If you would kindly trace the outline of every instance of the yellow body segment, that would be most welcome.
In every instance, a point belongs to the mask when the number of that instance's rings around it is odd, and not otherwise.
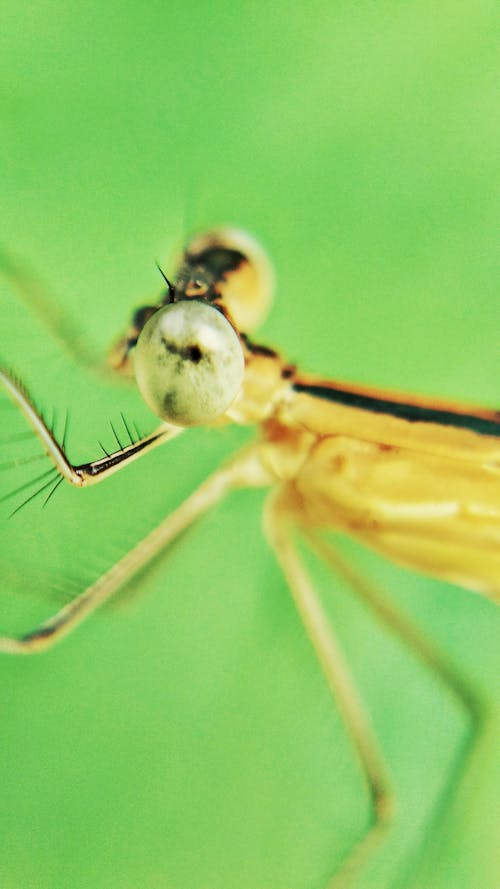
[[[409,421],[388,413],[380,413],[335,403],[297,391],[282,415],[285,423],[303,426],[320,435],[344,435],[364,441],[408,448],[416,453],[440,454],[445,458],[458,458],[500,470],[500,416],[497,412],[429,397],[351,384],[338,383],[319,377],[300,373],[296,378],[301,385],[331,387],[353,395],[366,397],[375,401],[386,401],[395,406],[405,404],[420,409],[454,414],[458,417],[469,415],[497,426],[497,435],[479,434],[469,429],[437,422]]]
[[[395,562],[483,593],[498,600],[500,596],[500,472],[458,459],[419,453],[408,448],[380,445],[342,436],[328,436],[317,441],[293,483],[297,506],[298,522],[342,531],[353,536]]]
[[[498,413],[452,403],[360,386],[343,386],[318,377],[306,376],[289,369],[279,356],[247,355],[242,398],[229,413],[236,422],[261,422],[263,438],[262,459],[277,479],[290,485],[289,507],[297,524],[339,531],[349,534],[398,564],[478,591],[498,601],[500,597],[500,438],[457,426],[415,420],[341,404],[295,389],[320,387],[368,398],[376,404],[402,405],[452,416],[498,424]]]

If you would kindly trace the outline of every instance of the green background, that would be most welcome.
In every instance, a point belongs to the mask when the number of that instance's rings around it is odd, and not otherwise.
[[[145,3],[7,2],[0,3],[0,241],[29,262],[74,315],[89,340],[103,350],[125,326],[131,309],[160,287],[155,265],[192,230],[228,221],[258,234],[275,262],[279,294],[261,337],[307,369],[333,377],[499,404],[498,309],[493,258],[495,91],[494,3],[480,2]],[[369,808],[355,760],[260,526],[263,492],[236,494],[188,534],[113,606],[105,608],[59,647],[41,657],[0,660],[0,885],[9,889],[322,889],[327,875],[362,831]],[[356,889],[409,886],[431,889],[494,889],[498,759],[489,745],[450,822],[419,871],[412,857],[464,735],[466,720],[445,691],[319,566],[310,563],[371,712],[394,776],[401,806],[398,823],[385,849],[356,882]],[[249,434],[248,430],[191,431],[97,488],[82,493],[63,485],[44,510],[39,497],[8,520],[22,493],[1,504],[2,631],[29,629],[91,582],[144,534]],[[61,415],[70,407],[69,455],[76,463],[99,456],[97,438],[112,448],[109,420],[119,421],[120,409],[148,430],[155,422],[134,392],[103,384],[75,365],[2,282],[0,356],[21,375],[37,403]],[[476,683],[493,707],[499,619],[492,604],[466,591],[399,570],[345,541],[345,550],[390,592]],[[0,463],[39,452],[34,441],[4,441],[24,431],[23,421],[1,396]],[[25,483],[47,468],[43,460],[0,470],[0,495]]]

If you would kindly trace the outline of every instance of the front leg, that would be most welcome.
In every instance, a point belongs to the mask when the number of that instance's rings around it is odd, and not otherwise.
[[[41,416],[36,409],[20,383],[4,369],[0,368],[0,381],[27,420],[59,474],[74,486],[81,487],[102,481],[134,460],[158,446],[175,437],[183,431],[183,427],[177,427],[164,423],[157,430],[120,450],[97,460],[78,465],[72,464],[69,460],[63,446],[59,444]]]
[[[204,481],[190,496],[143,539],[83,592],[35,629],[19,637],[0,637],[0,652],[10,654],[30,654],[44,651],[66,636],[88,616],[109,599],[127,582],[199,518],[218,502],[232,489],[240,487],[258,487],[269,483],[269,479],[260,464],[254,448],[250,447],[237,454],[228,465],[222,467]]]

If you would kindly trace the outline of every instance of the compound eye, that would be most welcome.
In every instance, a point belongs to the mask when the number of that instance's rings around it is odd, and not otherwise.
[[[135,352],[135,372],[138,386],[142,396],[153,412],[170,423],[182,426],[198,425],[212,422],[225,413],[240,390],[244,372],[244,356],[238,336],[229,322],[216,308],[195,300],[183,300],[160,309],[148,320],[139,336]]]

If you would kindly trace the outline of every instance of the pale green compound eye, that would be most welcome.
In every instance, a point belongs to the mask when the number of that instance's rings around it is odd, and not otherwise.
[[[137,383],[142,396],[152,411],[163,419],[175,425],[188,426],[210,423],[222,415],[231,404],[240,390],[244,372],[244,356],[238,336],[232,326],[216,308],[195,300],[183,300],[160,309],[148,320],[140,334],[135,351],[135,371]]]

